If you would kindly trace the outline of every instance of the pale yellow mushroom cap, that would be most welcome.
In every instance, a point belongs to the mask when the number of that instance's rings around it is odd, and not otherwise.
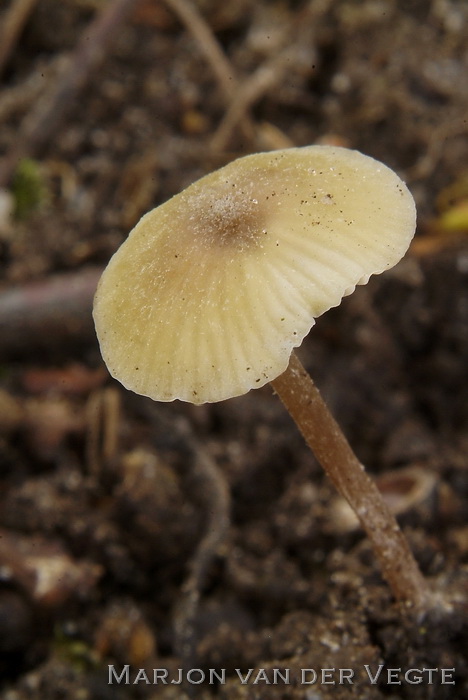
[[[314,323],[314,319],[337,304],[359,284],[395,265],[406,252],[415,230],[415,207],[411,194],[396,174],[384,165],[356,151],[331,146],[312,146],[251,155],[237,160],[198,181],[162,205],[145,215],[110,261],[101,278],[94,302],[94,317],[102,354],[111,374],[127,388],[160,401],[177,399],[198,403],[218,401],[243,394],[274,379],[286,369],[292,349],[300,344]]]

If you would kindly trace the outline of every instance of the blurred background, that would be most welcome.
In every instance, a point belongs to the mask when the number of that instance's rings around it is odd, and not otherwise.
[[[468,193],[468,4],[463,0],[2,0],[0,6],[0,622],[0,698],[182,698],[187,691],[201,698],[305,698],[309,688],[298,685],[241,687],[234,668],[359,667],[384,660],[397,667],[456,667],[457,686],[437,686],[430,698],[466,698],[468,678],[462,655],[468,642],[465,601],[468,543],[467,507]],[[406,181],[418,205],[418,232],[408,255],[397,267],[363,287],[319,320],[299,351],[360,458],[365,462],[400,520],[424,572],[438,589],[458,602],[457,619],[432,621],[423,632],[395,609],[365,540],[269,388],[217,405],[156,404],[126,392],[110,379],[100,357],[91,317],[92,298],[102,268],[142,215],[211,170],[247,153],[314,143],[352,147],[387,163]],[[187,687],[157,685],[108,686],[108,663],[120,667],[226,669],[226,682]],[[367,692],[341,687],[335,697],[387,698],[387,689],[356,678]],[[428,698],[428,686],[399,686],[400,698]],[[329,698],[330,689],[313,686],[316,698]]]

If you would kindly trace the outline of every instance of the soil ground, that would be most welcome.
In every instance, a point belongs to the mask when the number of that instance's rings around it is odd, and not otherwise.
[[[91,0],[38,0],[31,4],[15,37],[9,21],[21,4],[10,0],[0,6],[0,31],[13,41],[3,56],[0,99],[0,276],[0,678],[1,700],[143,698],[299,699],[468,698],[467,526],[468,488],[468,212],[468,6],[464,0],[286,0],[192,1],[210,31],[201,35],[195,20],[183,21],[172,10],[186,4],[141,0],[108,35],[94,33],[96,17],[112,5]],[[299,352],[353,446],[395,511],[423,572],[446,606],[419,618],[394,601],[367,542],[269,387],[223,403],[196,407],[179,402],[161,405],[129,393],[109,378],[101,359],[91,320],[91,300],[99,272],[142,214],[202,175],[240,155],[275,147],[330,142],[358,149],[387,163],[405,179],[416,199],[419,215],[417,236],[407,256],[394,270],[372,280],[318,320]],[[177,679],[178,669],[200,669],[186,684],[133,682],[139,669],[167,669],[167,681]],[[119,673],[129,663],[129,684],[108,683],[109,665]],[[227,59],[227,80],[210,40],[215,36]],[[353,684],[340,678],[338,669],[351,669]],[[99,50],[86,70],[88,47]],[[374,685],[370,679],[382,663],[384,668]]]

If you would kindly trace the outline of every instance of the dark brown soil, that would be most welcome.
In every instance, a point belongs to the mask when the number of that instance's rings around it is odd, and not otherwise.
[[[36,0],[3,65],[0,101],[0,273],[0,699],[5,700],[141,698],[303,699],[468,698],[468,614],[466,596],[468,577],[468,374],[468,98],[467,3],[463,0],[285,0],[193,1],[230,61],[231,96],[206,54],[208,43],[194,37],[162,0],[140,0],[102,45],[103,55],[82,78],[79,90],[57,94],[61,78],[69,87],[79,67],[73,50],[96,40],[90,26],[103,4],[92,0]],[[442,601],[436,612],[417,617],[393,600],[367,542],[269,387],[215,405],[158,404],[129,393],[110,379],[101,360],[91,321],[91,300],[99,272],[141,215],[197,178],[240,155],[271,148],[318,142],[344,144],[380,159],[398,171],[414,193],[419,213],[418,233],[410,252],[395,269],[371,281],[318,320],[299,352],[361,460],[367,465],[397,515],[425,576]],[[20,3],[8,0],[0,7],[0,32],[14,12]],[[110,666],[119,674],[129,663],[129,684],[108,683]],[[196,669],[184,685],[175,684],[179,669]],[[167,669],[166,682],[153,683],[153,669]],[[247,105],[236,122],[228,105]]]

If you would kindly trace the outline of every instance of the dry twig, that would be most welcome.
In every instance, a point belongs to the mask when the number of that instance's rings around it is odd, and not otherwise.
[[[220,46],[211,29],[200,14],[195,6],[187,0],[163,0],[174,13],[175,13],[198,42],[200,49],[203,53],[215,75],[225,98],[229,101],[236,91],[238,86],[238,80],[233,67]]]
[[[33,10],[38,0],[14,0],[6,15],[0,33],[0,75],[2,74],[11,53],[29,16]]]
[[[227,105],[231,104],[236,98],[240,83],[235,70],[220,45],[209,26],[192,3],[187,0],[163,0],[179,18],[196,40],[200,48],[217,79]],[[244,113],[239,125],[243,132],[249,139],[253,138],[254,130],[253,125],[249,117]]]
[[[237,125],[245,119],[251,106],[274,87],[282,81],[287,71],[293,69],[297,63],[297,52],[295,47],[288,47],[280,53],[266,60],[239,88],[211,141],[212,150],[220,151],[225,149]]]
[[[95,292],[98,280],[102,272],[101,268],[89,267],[73,273],[54,275],[45,280],[41,280],[8,289],[0,293],[0,359],[18,358],[43,352],[49,357],[60,352],[61,347],[66,346],[68,355],[73,354],[73,349],[80,350],[95,337],[91,317],[92,300]]]
[[[88,471],[94,478],[99,479],[104,469],[110,465],[118,453],[118,432],[121,408],[120,403],[120,394],[115,387],[106,387],[102,389],[98,389],[89,396],[86,408],[87,435],[86,440],[86,458]]]
[[[188,424],[179,423],[179,429],[185,442],[189,447],[194,457],[193,474],[197,483],[197,491],[203,498],[206,513],[205,534],[201,541],[189,566],[189,574],[183,586],[181,598],[175,613],[175,642],[176,650],[184,667],[191,668],[196,660],[195,620],[201,593],[210,565],[220,546],[224,542],[230,523],[230,498],[227,483],[219,468],[206,451],[196,440]]]

